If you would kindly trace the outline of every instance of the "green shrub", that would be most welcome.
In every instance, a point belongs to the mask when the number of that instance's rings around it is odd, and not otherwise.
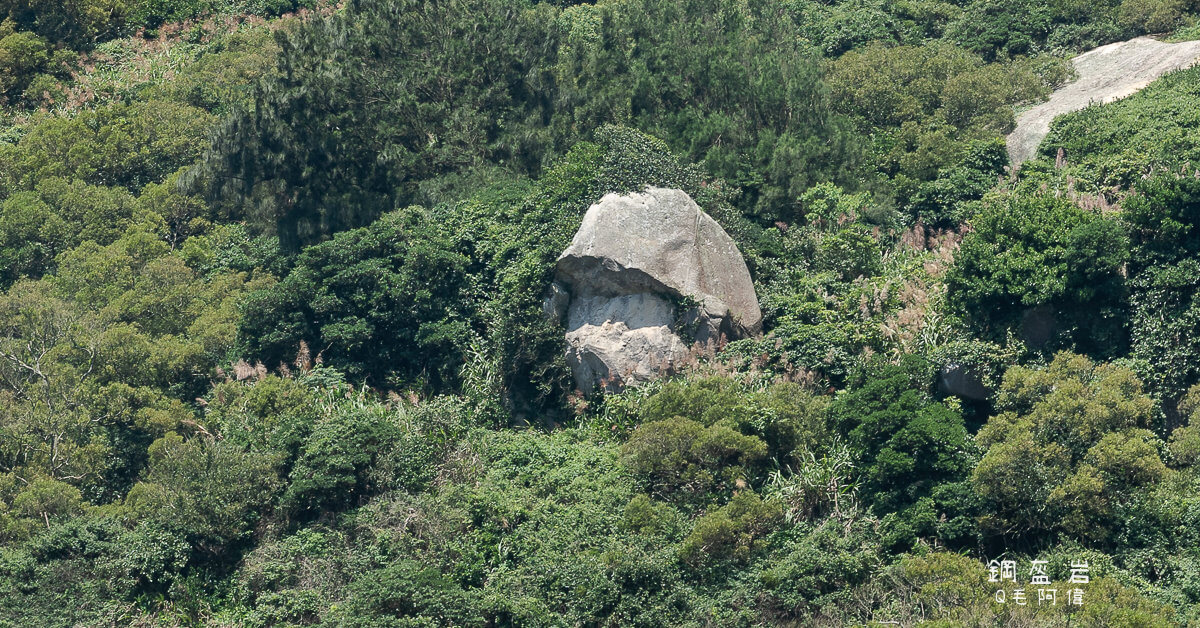
[[[449,239],[423,211],[412,209],[391,213],[369,227],[342,233],[333,239],[304,251],[287,277],[280,282],[251,294],[244,305],[239,334],[254,355],[271,365],[291,363],[302,342],[318,350],[330,364],[356,378],[367,377],[375,385],[408,386],[422,373],[435,390],[455,382],[474,316],[466,273],[468,260],[451,246]]]
[[[1142,393],[1141,383],[1129,369],[1111,365],[1096,365],[1083,356],[1061,353],[1044,370],[1010,367],[998,396],[997,406],[1001,411],[978,433],[978,442],[987,451],[971,474],[972,484],[986,503],[988,512],[981,521],[991,534],[1021,535],[1059,531],[1095,543],[1107,542],[1119,529],[1140,492],[1156,484],[1166,472],[1158,452],[1162,444],[1147,428],[1153,426],[1153,402]]]
[[[365,627],[383,625],[402,627],[464,626],[485,625],[472,599],[459,587],[436,570],[412,560],[402,560],[381,569],[365,573],[348,585],[347,600],[333,615],[339,625]]]
[[[991,202],[972,222],[973,231],[965,237],[946,280],[948,304],[984,339],[1002,343],[1009,332],[1018,332],[1036,349],[1075,346],[1094,355],[1111,356],[1119,354],[1124,345],[1125,282],[1120,270],[1128,256],[1128,240],[1119,223],[1078,207],[1066,200],[1047,195],[1028,196],[1017,194]],[[1049,312],[1050,321],[1042,323],[1029,313],[1040,307]]]
[[[727,493],[752,478],[756,466],[767,454],[766,444],[758,437],[741,434],[724,423],[707,426],[679,415],[668,419],[644,423],[636,429],[622,448],[622,462],[654,495],[686,502],[705,499],[708,495]]]
[[[282,505],[301,516],[312,517],[358,505],[380,489],[371,472],[382,456],[399,444],[402,435],[399,427],[383,408],[348,403],[334,408],[313,425],[311,434],[307,436],[289,476],[289,484],[282,498]]]
[[[32,32],[54,44],[64,44],[73,48],[80,49],[117,34],[123,26],[126,13],[126,4],[124,0],[1,0],[0,5],[0,19],[7,17],[15,23],[18,29]]]
[[[48,42],[32,33],[26,32],[16,32],[10,21],[4,21],[0,26],[0,97],[11,99],[21,94],[39,72],[45,69],[51,58],[51,48]]]
[[[745,563],[765,545],[764,540],[783,520],[782,513],[778,504],[761,500],[756,493],[749,491],[738,492],[725,506],[708,512],[697,520],[691,532],[680,545],[680,556],[683,561],[695,567],[717,564],[727,561]]]
[[[863,500],[880,514],[903,510],[929,496],[938,485],[963,480],[973,464],[972,449],[959,410],[932,400],[927,393],[928,382],[927,367],[916,358],[908,358],[900,365],[875,365],[863,371],[861,381],[834,400],[829,409],[837,430],[846,437],[856,462],[856,480]]]
[[[237,556],[254,532],[256,523],[270,511],[281,485],[272,456],[244,451],[232,443],[207,441],[201,437],[187,441],[172,432],[149,447],[150,462],[145,478],[131,489],[124,502],[125,506],[140,517],[184,535],[201,561],[212,561],[217,564]]]

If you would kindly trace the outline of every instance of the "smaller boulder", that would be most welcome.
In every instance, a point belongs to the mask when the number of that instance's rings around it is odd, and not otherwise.
[[[938,382],[939,392],[944,395],[950,395],[972,401],[983,401],[987,400],[991,392],[984,383],[977,368],[968,365],[956,364],[948,364],[940,368]]]

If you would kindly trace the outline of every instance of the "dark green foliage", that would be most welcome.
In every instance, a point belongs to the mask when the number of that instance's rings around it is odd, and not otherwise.
[[[944,228],[967,221],[981,206],[980,199],[998,183],[1009,164],[1007,151],[1004,141],[997,139],[969,142],[963,148],[963,156],[954,162],[938,169],[936,176],[932,181],[918,183],[912,180],[913,190],[904,189],[908,181],[898,180],[899,195],[908,198],[907,211],[925,225],[936,228]]]
[[[785,461],[798,450],[819,450],[825,446],[829,433],[824,411],[827,400],[798,385],[781,383],[759,392],[750,392],[734,380],[716,377],[686,382],[671,382],[646,400],[641,409],[641,419],[646,422],[661,421],[681,416],[708,427],[722,422],[747,435],[755,436],[765,442],[772,458],[780,462]]]
[[[787,207],[809,184],[833,177],[848,180],[853,153],[847,134],[825,103],[816,64],[805,51],[780,31],[786,24],[765,6],[737,7],[722,0],[699,4],[638,2],[576,7],[560,13],[549,6],[482,0],[461,4],[361,0],[329,20],[318,20],[282,42],[281,77],[259,96],[253,109],[227,120],[197,181],[210,189],[215,199],[251,206],[260,223],[273,225],[285,246],[292,249],[348,227],[361,225],[395,206],[423,200],[421,190],[446,185],[455,176],[489,167],[520,174],[538,173],[547,160],[607,123],[627,124],[667,139],[667,144],[743,190],[737,206],[766,218],[787,217]],[[427,45],[434,54],[412,54],[413,48]]]
[[[863,520],[846,527],[832,518],[813,525],[803,524],[780,531],[776,536],[783,537],[779,549],[759,574],[764,590],[764,616],[780,622],[790,618],[819,615],[821,607],[834,608],[848,599],[856,587],[868,582],[881,564],[877,534],[869,520]]]
[[[129,6],[127,19],[129,23],[152,28],[157,27],[165,22],[179,22],[211,14],[231,14],[235,15],[250,14],[268,16],[277,15],[305,7],[312,7],[317,3],[313,0],[125,0]]]
[[[21,277],[40,276],[52,263],[58,252],[56,248],[67,238],[67,225],[34,193],[20,193],[6,199],[0,207],[0,268],[4,269],[0,275],[0,286],[9,286]]]
[[[1009,57],[1051,50],[1084,50],[1134,35],[1169,30],[1179,23],[1169,23],[1170,17],[1148,17],[1162,12],[1163,5],[1176,4],[1170,0],[1103,0],[1087,3],[1076,0],[1053,0],[1045,3],[1028,0],[1000,3],[976,0],[966,5],[960,17],[947,27],[947,36],[966,48],[978,53],[989,59]],[[1174,9],[1174,20],[1182,19],[1182,7]]]
[[[506,2],[481,0],[473,5],[412,1],[388,2],[358,0],[328,20],[318,19],[281,40],[280,79],[258,96],[252,110],[227,120],[218,136],[204,180],[217,197],[250,206],[256,219],[275,228],[285,248],[292,250],[337,231],[364,224],[388,210],[420,200],[417,185],[438,175],[466,170],[484,163],[514,161],[527,169],[539,166],[544,140],[536,134],[501,132],[525,127],[525,119],[541,119],[542,100],[522,98],[540,87],[542,72],[534,71],[546,52],[545,14]],[[413,49],[428,47],[433,54],[412,54]]]
[[[16,32],[12,21],[2,20],[0,24],[0,98],[10,101],[19,97],[36,75],[47,70],[53,58],[52,49],[48,42],[35,34],[27,32]]]
[[[6,17],[14,22],[18,29],[32,32],[49,41],[78,49],[115,34],[122,27],[125,14],[125,3],[121,0],[2,0],[0,4],[0,20]]]
[[[857,461],[856,470],[861,493],[880,515],[890,512],[902,512],[904,517],[919,516],[922,500],[928,498],[938,486],[964,479],[975,457],[959,411],[931,399],[924,390],[927,367],[912,357],[901,366],[883,366],[863,373],[863,381],[835,399],[830,407],[831,416],[837,428],[846,438]],[[911,532],[922,536],[931,534],[933,530],[917,527]]]
[[[861,0],[845,2],[823,2],[812,0],[804,0],[785,3],[801,34],[826,55],[837,56],[870,43],[882,41],[905,43],[921,39],[925,35],[936,36],[950,16],[958,11],[953,5],[938,2],[914,3],[899,6],[878,0]]]
[[[1129,226],[1131,239],[1131,270],[1135,275],[1151,267],[1175,264],[1200,254],[1200,178],[1161,174],[1139,182],[1130,195],[1124,200],[1122,218]]]
[[[1172,265],[1153,267],[1140,274],[1132,283],[1131,310],[1131,355],[1145,362],[1147,383],[1169,403],[1179,397],[1191,385],[1200,380],[1200,365],[1197,360],[1200,350],[1197,340],[1200,327],[1200,261],[1193,258]]]
[[[826,448],[829,432],[825,416],[825,400],[796,385],[778,384],[764,391],[751,393],[731,379],[709,378],[697,381],[670,383],[646,400],[641,410],[642,424],[635,429],[621,449],[621,461],[649,492],[661,498],[686,504],[699,505],[761,483],[764,466],[782,466],[803,451],[817,451]]]
[[[984,55],[989,59],[999,56],[1011,56],[1029,54],[1035,51],[1038,42],[1045,39],[1051,29],[1052,9],[1046,3],[1029,0],[1014,2],[997,3],[978,0],[967,5],[961,17],[949,27],[949,36],[969,50]]]
[[[1123,220],[1129,229],[1131,243],[1130,276],[1130,311],[1131,356],[1145,364],[1140,372],[1150,388],[1163,401],[1168,413],[1174,417],[1174,404],[1200,377],[1196,340],[1200,312],[1200,181],[1194,177],[1160,173],[1139,182],[1124,200]]]
[[[766,446],[761,439],[741,434],[725,424],[707,426],[683,417],[676,416],[669,419],[645,423],[636,429],[622,450],[622,461],[632,474],[640,479],[647,489],[660,496],[688,501],[705,501],[712,496],[730,492],[739,482],[746,485],[746,478],[766,455]]]
[[[470,329],[467,259],[453,249],[434,223],[421,210],[404,210],[387,215],[369,227],[343,233],[332,240],[304,251],[287,277],[270,288],[255,293],[244,303],[240,334],[253,353],[273,365],[290,363],[304,342],[355,378],[369,376],[372,383],[404,383],[424,373],[435,388],[455,380]]]
[[[227,440],[252,451],[275,454],[284,475],[289,473],[320,415],[317,405],[320,398],[319,392],[293,379],[268,376],[250,385],[238,382],[226,382],[214,387],[205,411],[205,420]]]
[[[889,178],[900,206],[928,226],[944,229],[970,216],[970,204],[993,186],[1008,164],[1007,150],[998,135],[1010,132],[1015,123],[1012,104],[1042,99],[1069,78],[1070,65],[1048,54],[987,63],[978,55],[942,40],[919,45],[890,46],[879,43],[846,54],[830,63],[826,79],[835,108],[850,115],[862,131],[870,134],[877,170]]]
[[[732,343],[727,351],[729,355],[757,359],[765,355],[780,370],[803,369],[834,385],[841,385],[863,355],[883,346],[881,330],[875,323],[882,322],[885,307],[891,304],[881,299],[881,290],[888,290],[886,280],[859,273],[874,273],[880,266],[880,259],[871,257],[879,248],[879,243],[871,238],[860,225],[851,225],[845,230],[832,233],[814,234],[796,230],[797,249],[789,252],[797,257],[810,260],[811,267],[792,266],[772,279],[759,293],[765,326],[771,333],[760,340],[748,339]],[[848,241],[857,247],[838,246]]]
[[[625,123],[665,139],[671,147],[743,191],[736,204],[744,211],[766,219],[792,221],[788,206],[810,185],[829,179],[848,184],[856,156],[848,133],[826,104],[816,63],[808,50],[786,34],[789,23],[770,2],[752,2],[744,7],[718,0],[696,3],[639,1],[610,5],[582,6],[566,14],[570,19],[558,72],[560,119],[554,123],[584,130],[609,122]]]
[[[973,232],[966,237],[947,277],[947,301],[983,338],[1002,342],[1009,331],[1018,332],[1033,348],[1072,346],[1099,356],[1118,355],[1124,345],[1125,284],[1120,271],[1128,255],[1128,240],[1119,223],[1080,208],[1067,201],[1047,195],[1030,196],[1014,195],[994,201],[972,220]]]
[[[314,424],[302,447],[289,477],[290,484],[283,498],[284,506],[304,516],[310,516],[325,512],[334,512],[359,503],[378,489],[370,474],[372,468],[384,453],[399,444],[401,433],[399,427],[377,408],[356,407],[348,405],[335,410]]]

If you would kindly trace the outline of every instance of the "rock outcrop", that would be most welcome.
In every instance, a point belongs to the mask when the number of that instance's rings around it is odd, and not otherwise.
[[[1059,115],[1081,109],[1093,103],[1107,103],[1133,94],[1167,72],[1187,68],[1200,61],[1200,41],[1169,43],[1158,41],[1149,37],[1139,37],[1132,40],[1105,45],[1074,57],[1073,62],[1078,78],[1053,93],[1048,100],[1024,112],[1017,117],[1015,130],[1007,137],[1008,152],[1014,166],[1034,157],[1041,142],[1049,132],[1051,122]]]
[[[644,192],[625,195],[608,194],[589,209],[571,244],[558,259],[555,284],[547,294],[546,313],[562,321],[564,301],[568,348],[567,358],[579,389],[589,391],[600,385],[614,389],[626,384],[644,382],[671,371],[687,354],[692,343],[713,344],[760,333],[762,317],[747,267],[732,238],[683,191],[650,187]]]
[[[939,369],[938,384],[939,391],[943,394],[956,396],[967,400],[981,402],[988,399],[992,391],[988,389],[979,373],[979,369],[973,366],[958,364],[947,364]]]

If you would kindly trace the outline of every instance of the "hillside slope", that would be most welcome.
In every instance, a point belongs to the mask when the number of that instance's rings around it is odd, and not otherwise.
[[[1035,155],[1038,146],[1049,131],[1051,121],[1059,115],[1084,108],[1094,102],[1110,102],[1132,94],[1148,85],[1152,81],[1169,72],[1189,67],[1200,60],[1200,41],[1176,43],[1164,43],[1148,37],[1140,37],[1128,41],[1109,44],[1081,54],[1072,61],[1079,78],[1055,91],[1047,101],[1021,114],[1017,119],[1017,126],[1007,138],[1008,151],[1013,164],[1017,165]]]

